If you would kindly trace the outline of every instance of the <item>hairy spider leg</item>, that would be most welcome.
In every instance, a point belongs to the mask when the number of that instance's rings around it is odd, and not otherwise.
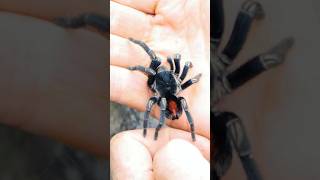
[[[189,61],[187,61],[184,66],[183,70],[180,77],[179,77],[181,81],[182,82],[185,78],[187,75],[189,69],[192,68],[192,63]]]
[[[147,133],[147,129],[149,117],[151,110],[153,106],[158,100],[159,98],[155,96],[151,97],[148,101],[148,102],[146,106],[146,111],[144,115],[143,130],[143,136],[146,137]]]
[[[130,41],[140,46],[144,49],[151,59],[151,64],[150,62],[149,68],[154,69],[152,70],[157,71],[157,69],[160,65],[161,63],[160,59],[156,56],[155,52],[151,49],[142,41],[133,39],[134,38],[129,38]],[[151,87],[154,81],[154,77],[153,75],[149,75],[148,78],[148,82],[147,80],[148,87],[152,89]]]
[[[294,39],[290,37],[285,39],[280,42],[274,47],[265,53],[254,57],[246,63],[241,66],[237,69],[226,76],[230,90],[234,90],[260,74],[284,62],[286,56],[289,50],[294,44]]]
[[[128,67],[128,69],[133,71],[135,70],[140,71],[148,75],[149,76],[154,76],[156,73],[153,69],[139,65],[138,66],[134,66]]]
[[[107,33],[109,30],[109,18],[102,15],[91,13],[84,13],[86,14],[82,14],[76,17],[69,18],[65,17],[60,17],[55,19],[54,22],[59,25],[66,28],[79,28],[87,26],[91,26],[95,28],[102,33]]]
[[[194,126],[193,120],[188,108],[187,102],[186,102],[185,98],[181,97],[179,97],[179,101],[182,107],[186,114],[187,118],[188,121],[190,126],[191,136],[193,141],[196,141]]]
[[[192,78],[187,81],[181,85],[182,90],[184,90],[193,84],[198,82],[200,79],[202,74],[200,72],[199,74]]]
[[[223,0],[213,0],[213,29],[212,33],[213,33],[211,37],[213,37],[213,39],[211,39],[213,47],[213,52],[215,53],[220,44],[221,38],[224,32],[224,17]]]
[[[242,48],[245,42],[252,23],[255,19],[262,19],[264,16],[264,12],[262,7],[260,3],[254,0],[247,0],[242,6],[242,7],[237,17],[231,36],[228,42],[221,55],[220,61],[222,59],[225,66],[229,66],[232,62],[236,57]]]
[[[177,76],[179,76],[180,70],[180,65],[181,55],[180,54],[176,54],[173,56],[175,67],[175,71],[174,71]]]
[[[167,58],[167,62],[168,62],[170,66],[170,70],[173,72],[175,71],[175,68],[173,62],[172,56],[168,56]]]
[[[133,39],[134,38],[129,38],[130,41],[134,43],[139,45],[140,46],[144,49],[151,59],[151,63],[149,67],[154,70],[156,71],[158,67],[159,67],[161,63],[160,59],[156,56],[155,52],[151,49],[142,41]]]
[[[228,112],[225,112],[229,115],[229,120],[227,124],[226,123],[228,138],[231,143],[232,143],[234,148],[238,154],[239,157],[241,161],[247,176],[248,180],[262,180],[262,177],[260,172],[257,167],[255,160],[253,158],[252,152],[249,140],[246,134],[246,132],[241,120],[239,118],[236,114]]]
[[[251,147],[248,137],[247,137],[245,129],[241,121],[237,115],[233,113],[229,112],[221,112],[217,117],[216,121],[222,120],[222,123],[224,123],[226,134],[226,141],[229,141],[232,145],[232,146],[237,153],[240,159],[247,176],[247,180],[262,180],[262,177],[260,172],[257,167],[255,160],[253,158]],[[231,165],[226,166],[222,164],[222,167],[229,168],[230,166]],[[225,173],[227,169],[224,169],[223,173]],[[224,161],[220,161],[221,164]],[[220,176],[218,171],[218,176]],[[214,159],[216,158],[215,156]],[[220,174],[223,175],[225,174]]]
[[[227,170],[231,167],[233,155],[232,152],[232,147],[230,141],[228,141],[227,136],[227,132],[226,125],[229,120],[227,115],[222,112],[212,111],[211,110],[210,117],[214,121],[210,124],[211,126],[211,131],[213,139],[213,143],[211,143],[211,148],[213,153],[212,164],[213,164],[212,169],[212,174],[216,175],[212,178],[215,180],[219,180],[220,178],[226,174]]]
[[[161,128],[163,125],[165,121],[165,115],[167,103],[166,98],[162,97],[160,100],[160,118],[158,126],[156,128],[154,136],[154,140],[157,140],[158,136],[158,133]]]

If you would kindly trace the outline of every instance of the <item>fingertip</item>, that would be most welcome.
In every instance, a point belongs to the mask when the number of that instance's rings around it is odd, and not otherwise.
[[[188,142],[192,144],[200,150],[200,151],[207,161],[210,161],[210,140],[204,137],[199,135],[195,135],[196,139],[194,142],[190,136],[190,132],[188,132],[181,130],[168,127],[164,127],[159,131],[158,138],[157,140],[154,140],[155,129],[153,128],[146,128],[147,132],[145,137],[143,137],[143,130],[141,129],[126,131],[131,136],[146,146],[149,150],[152,156],[160,149],[166,145],[167,143],[173,141],[171,140],[181,139]]]
[[[161,149],[155,154],[153,162],[154,173],[155,179],[182,179],[186,180],[197,179],[209,179],[210,175],[210,166],[208,161],[203,157],[201,153],[194,145],[187,141],[182,139],[174,139],[169,142]]]
[[[111,65],[110,68],[110,97],[111,101],[129,106],[129,107],[134,108],[140,111],[143,111],[148,99],[148,88],[146,83],[147,79],[148,78],[141,73],[137,72],[132,72],[127,69],[116,66]]]
[[[153,175],[152,168],[152,157],[147,148],[136,139],[132,137],[131,133],[127,132],[122,132],[113,136],[110,142],[110,163],[111,175],[113,179],[137,179],[141,180],[146,179],[152,179]]]

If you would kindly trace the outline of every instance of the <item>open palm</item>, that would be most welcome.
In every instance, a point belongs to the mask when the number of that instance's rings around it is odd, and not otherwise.
[[[186,61],[190,61],[194,64],[186,79],[188,79],[202,72],[202,77],[198,83],[190,87],[180,94],[182,96],[186,98],[189,108],[194,120],[195,128],[197,134],[210,138],[210,92],[210,75],[209,62],[210,51],[209,39],[210,35],[209,28],[209,1],[175,1],[171,0],[149,1],[144,2],[119,0],[116,2],[110,1],[111,16],[110,19],[110,40],[111,56],[110,66],[111,88],[110,94],[111,100],[139,110],[144,112],[147,101],[152,95],[146,84],[147,78],[143,73],[127,71],[127,67],[136,65],[149,66],[151,61],[149,57],[143,49],[135,44],[127,40],[130,37],[143,41],[151,47],[161,59],[163,63],[167,66],[166,57],[173,54],[178,53],[182,55],[181,63],[183,66]],[[185,114],[177,121],[167,121],[167,124],[172,127],[185,130],[190,130]],[[153,115],[159,118],[159,108],[154,108]],[[159,136],[161,139],[161,130]]]

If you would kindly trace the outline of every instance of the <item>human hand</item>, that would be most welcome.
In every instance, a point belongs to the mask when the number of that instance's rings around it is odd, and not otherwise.
[[[179,52],[182,56],[182,64],[186,61],[192,61],[194,67],[189,73],[189,78],[198,73],[202,73],[202,77],[199,82],[186,90],[182,95],[187,100],[191,114],[194,118],[197,136],[193,143],[189,132],[182,130],[190,130],[185,115],[179,120],[167,123],[170,127],[161,129],[157,142],[153,140],[154,129],[150,128],[145,139],[142,135],[142,130],[134,130],[119,133],[112,138],[110,145],[110,158],[112,179],[209,179],[210,141],[210,102],[209,93],[210,89],[209,58],[209,1],[170,1],[164,0],[156,1],[131,1],[117,0],[111,1],[110,34],[110,54],[111,58],[110,65],[111,89],[110,94],[111,100],[139,110],[145,110],[147,101],[151,94],[146,84],[147,78],[143,73],[131,72],[126,67],[138,65],[149,66],[150,60],[147,54],[138,46],[128,41],[129,37],[146,42],[166,64],[166,56]],[[159,108],[152,112],[154,116],[159,117]]]
[[[197,74],[202,72],[202,77],[198,83],[185,90],[181,95],[186,98],[190,112],[194,118],[195,129],[196,133],[205,137],[210,138],[210,53],[210,47],[209,40],[210,36],[209,25],[209,1],[198,0],[194,1],[166,0],[154,1],[134,1],[116,0],[110,2],[110,65],[111,89],[110,94],[111,100],[139,110],[144,111],[146,106],[147,100],[152,96],[146,84],[147,78],[143,73],[130,72],[126,67],[138,65],[148,66],[151,61],[147,54],[138,46],[126,40],[130,37],[146,42],[156,53],[162,59],[162,63],[166,64],[166,57],[175,53],[180,53],[182,56],[182,65],[187,61],[191,61],[193,66],[186,79],[188,79]],[[166,122],[169,126],[180,129],[189,130],[189,126],[185,114],[179,120]],[[155,108],[153,115],[159,118],[159,108]],[[162,136],[162,130],[158,137]]]
[[[141,130],[135,130],[123,132],[116,135],[112,138],[110,145],[110,155],[111,175],[114,180],[136,180],[146,180],[160,179],[181,180],[179,179],[188,180],[206,180],[210,179],[210,166],[209,162],[210,158],[210,143],[206,138],[199,136],[197,137],[197,141],[192,144],[188,133],[184,131],[171,128],[165,128],[162,133],[162,137],[155,141],[153,139],[153,135],[147,135],[146,139],[141,135]],[[149,132],[154,133],[154,129],[148,129]]]

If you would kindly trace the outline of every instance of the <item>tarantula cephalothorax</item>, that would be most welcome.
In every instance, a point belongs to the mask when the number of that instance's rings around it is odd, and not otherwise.
[[[228,71],[228,68],[236,57],[244,44],[252,22],[256,19],[260,19],[264,17],[264,12],[260,3],[254,0],[247,0],[242,6],[241,10],[238,15],[230,38],[225,48],[220,53],[218,50],[223,33],[224,27],[224,19],[223,0],[213,0],[213,31],[211,43],[213,48],[212,50],[211,73],[211,93],[212,97],[211,102],[211,117],[213,120],[211,132],[213,138],[213,153],[212,176],[214,180],[218,180],[224,175],[231,165],[232,157],[232,149],[235,149],[239,156],[247,176],[248,180],[258,180],[262,179],[252,155],[249,139],[247,138],[243,124],[236,114],[229,112],[224,112],[218,111],[215,107],[216,103],[225,95],[230,93],[247,82],[263,72],[282,63],[288,51],[292,46],[294,42],[293,38],[286,38],[273,48],[265,53],[256,56],[237,69],[231,72]]]
[[[156,102],[160,107],[160,120],[155,132],[154,139],[156,140],[158,136],[158,132],[163,125],[166,118],[173,120],[178,119],[181,115],[183,110],[185,111],[188,121],[190,125],[192,140],[195,141],[195,136],[193,120],[189,111],[186,100],[182,97],[177,96],[179,93],[193,84],[199,81],[201,74],[199,74],[194,77],[183,83],[182,83],[186,76],[189,70],[192,66],[191,62],[186,62],[180,76],[180,63],[181,55],[177,54],[167,57],[167,60],[170,65],[170,70],[166,69],[164,66],[160,66],[161,64],[160,58],[156,56],[156,55],[144,42],[130,38],[130,41],[139,45],[147,52],[151,59],[151,63],[149,67],[137,66],[129,67],[128,70],[137,70],[142,72],[148,75],[148,79],[147,84],[150,89],[154,92],[154,96],[149,99],[146,108],[143,125],[143,134],[145,137],[147,132],[146,130],[150,112],[151,112],[152,107]]]

